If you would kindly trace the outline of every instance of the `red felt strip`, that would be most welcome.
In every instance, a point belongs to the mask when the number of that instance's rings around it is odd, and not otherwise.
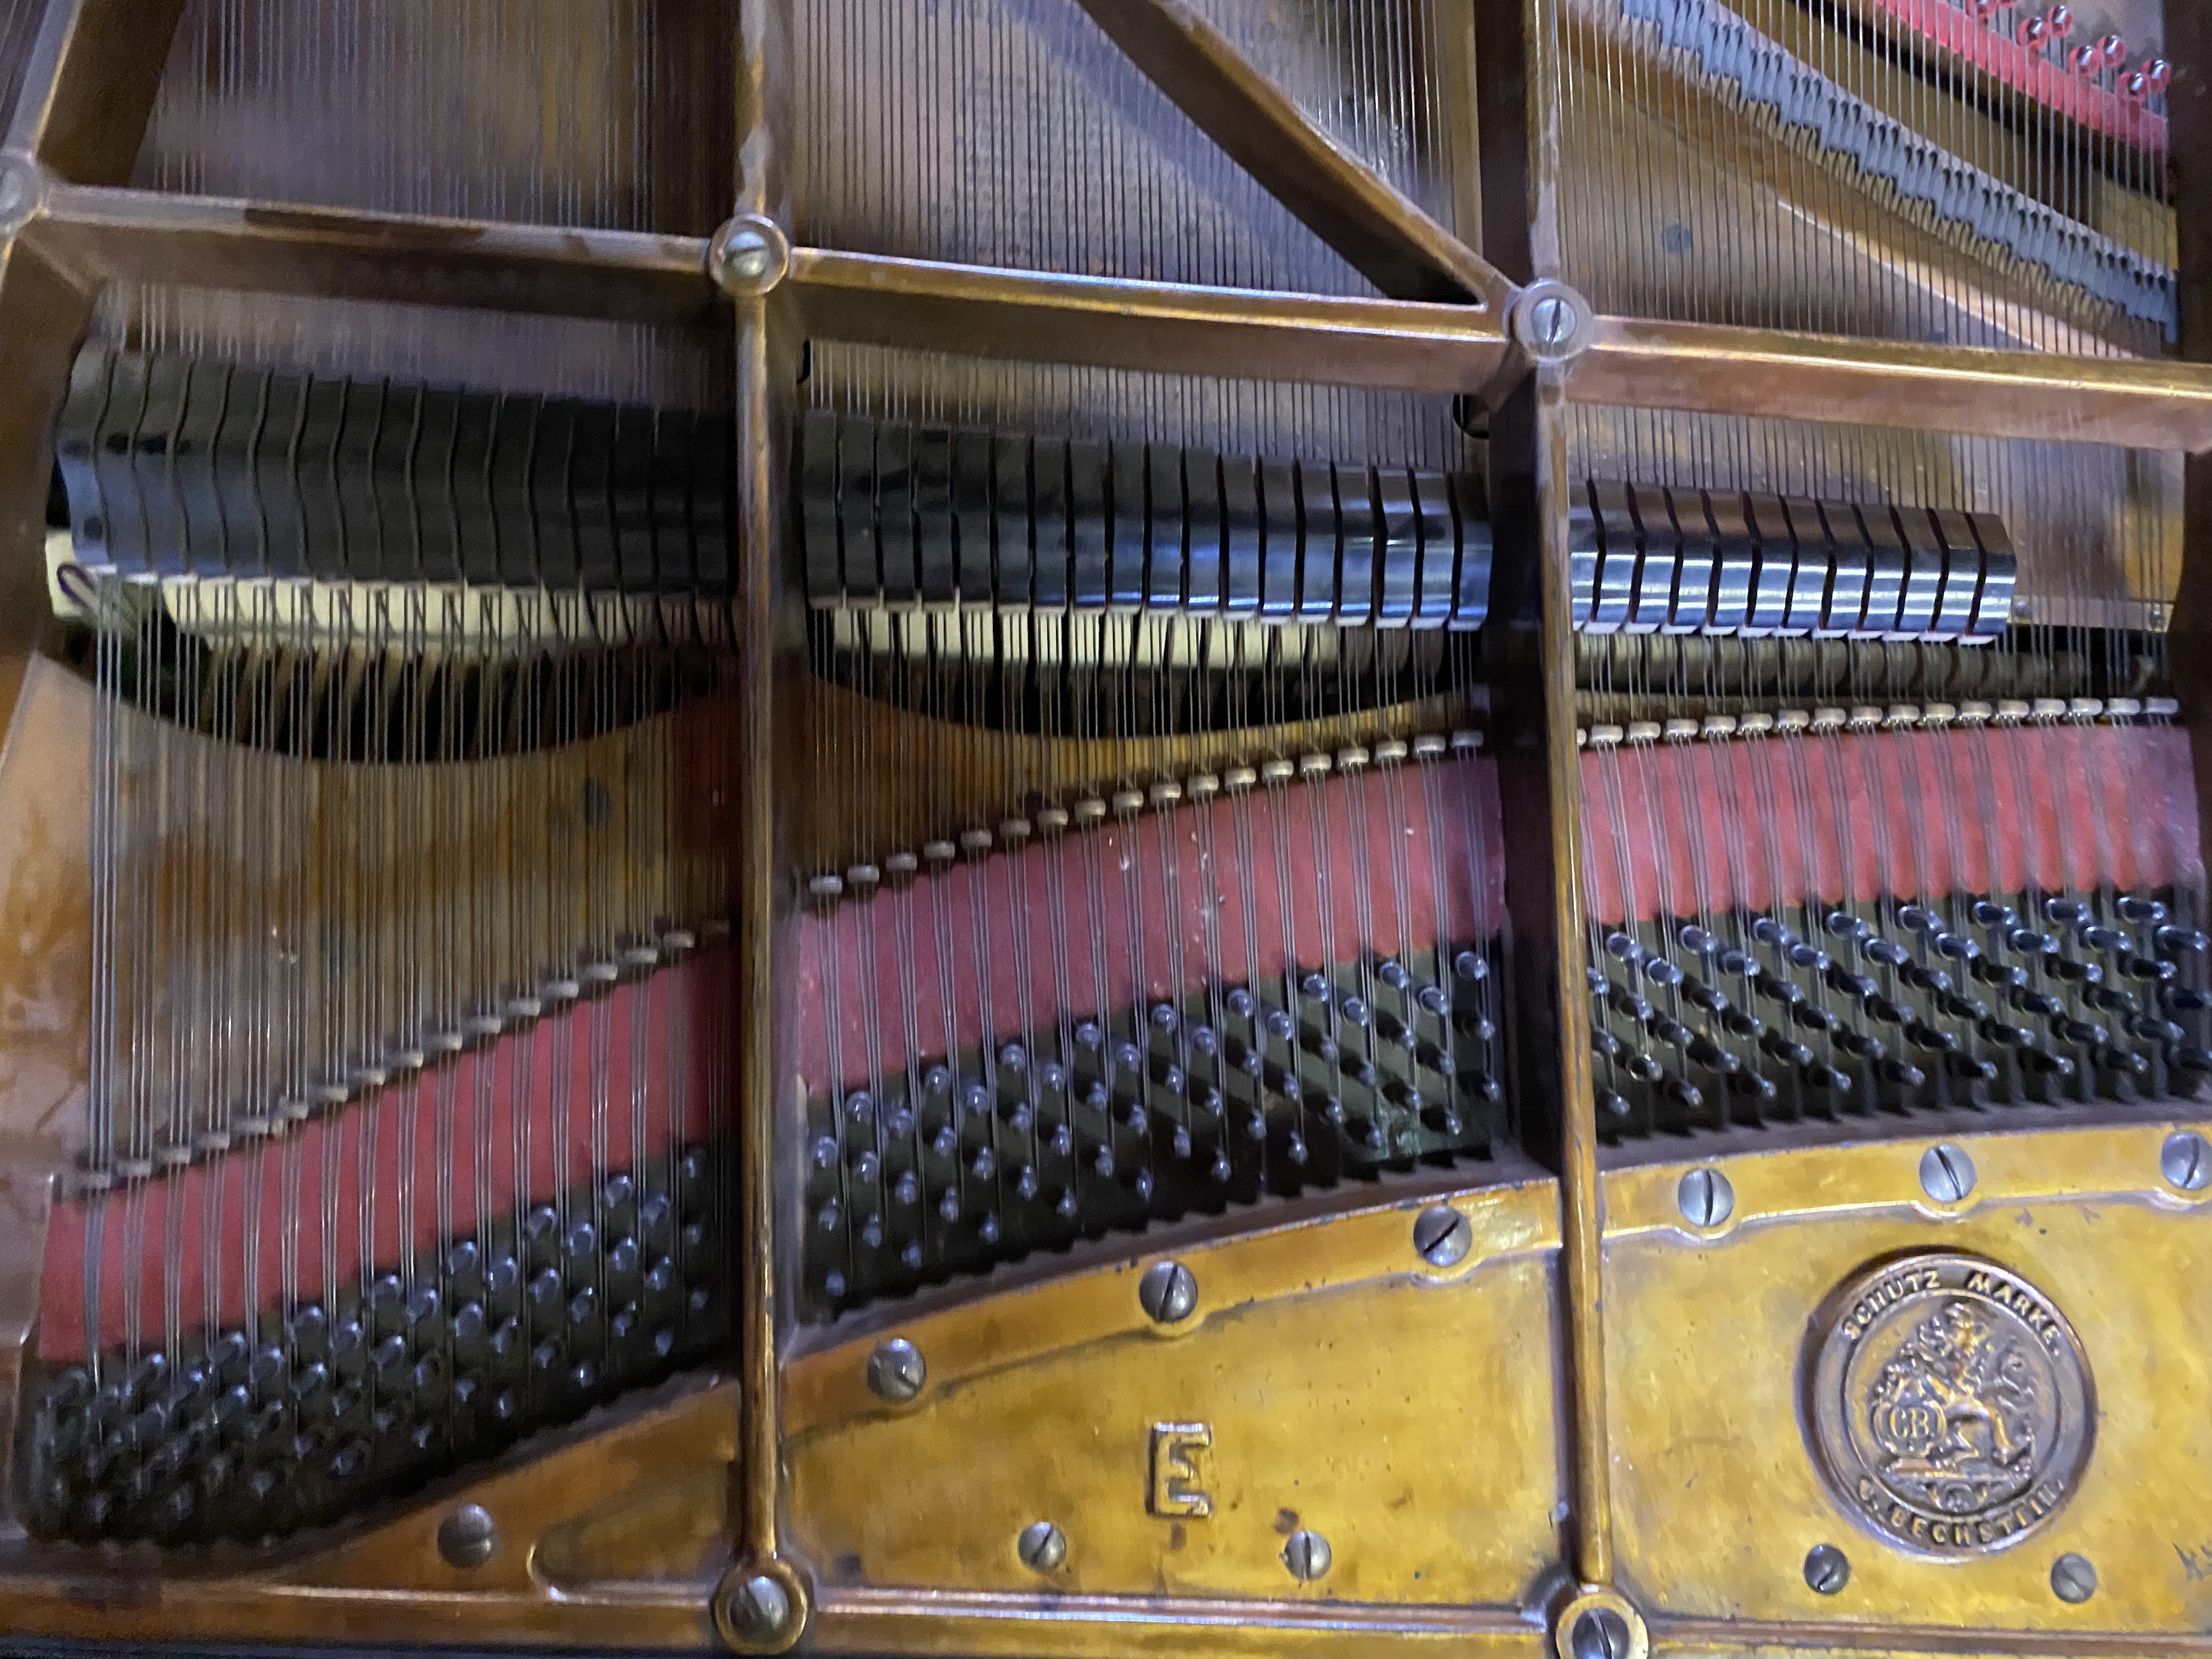
[[[2150,888],[2202,883],[2204,867],[2187,734],[2173,728],[2057,725],[1592,748],[1582,755],[1587,905],[1601,922],[1735,908],[1758,910],[1812,896],[1827,902],[2022,890],[2031,872],[2043,890]]]
[[[125,1341],[127,1289],[135,1271],[140,1341],[160,1346],[172,1297],[183,1330],[202,1327],[212,1283],[221,1324],[238,1323],[247,1307],[277,1309],[284,1302],[284,1240],[295,1239],[299,1295],[359,1284],[365,1259],[374,1271],[444,1243],[450,1232],[439,1211],[439,1170],[451,1171],[451,1235],[472,1235],[478,1221],[480,1176],[489,1216],[512,1215],[517,1199],[516,1101],[526,1101],[530,1132],[525,1202],[550,1198],[594,1172],[630,1168],[640,1130],[647,1157],[726,1131],[714,1115],[731,1067],[714,1047],[728,1040],[727,972],[713,954],[671,967],[382,1090],[281,1138],[244,1146],[170,1176],[58,1204],[48,1232],[38,1347],[44,1358],[67,1362],[86,1354],[87,1237],[96,1227],[100,1239],[100,1341],[106,1347]],[[398,1200],[403,1145],[411,1125],[414,1206],[409,1226]],[[245,1257],[250,1195],[258,1195],[259,1260],[249,1293]],[[632,1053],[641,1008],[646,1019],[641,1051]],[[326,1235],[325,1194],[337,1224]]]
[[[1503,915],[1502,841],[1494,764],[1455,759],[1367,769],[1314,783],[1259,789],[1031,842],[1022,852],[957,866],[799,923],[800,1067],[811,1086],[857,1085],[916,1058],[938,1058],[1055,1021],[1063,1004],[1077,1018],[1178,995],[1216,975],[1208,921],[1218,935],[1218,977],[1231,985],[1281,972],[1289,958],[1306,966],[1435,946],[1440,887],[1447,944],[1486,939]]]

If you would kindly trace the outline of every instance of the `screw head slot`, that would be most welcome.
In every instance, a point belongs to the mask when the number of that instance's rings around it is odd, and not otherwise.
[[[467,1503],[456,1509],[441,1523],[435,1538],[441,1557],[451,1566],[462,1569],[475,1569],[488,1561],[496,1548],[499,1531],[491,1515],[480,1505]]]
[[[881,1343],[870,1353],[866,1376],[869,1389],[879,1397],[897,1404],[911,1401],[921,1391],[927,1378],[927,1364],[918,1347],[904,1338],[891,1338]]]
[[[1831,1544],[1824,1543],[1814,1547],[1806,1558],[1803,1571],[1807,1584],[1818,1594],[1829,1596],[1838,1594],[1848,1584],[1851,1571],[1849,1559],[1841,1549]]]
[[[2051,1582],[2054,1593],[2064,1602],[2077,1605],[2085,1602],[2094,1595],[2098,1586],[2097,1574],[2093,1564],[2082,1555],[2070,1552],[2059,1556],[2051,1567]]]
[[[2196,1193],[2212,1184],[2212,1147],[2197,1133],[2184,1131],[2169,1135],[2160,1149],[2160,1172],[2169,1185],[2180,1191]]]
[[[759,215],[745,215],[728,222],[715,235],[709,253],[710,273],[720,286],[735,296],[760,296],[775,288],[787,273],[790,259],[790,244],[781,228],[772,220]]]
[[[1705,1165],[1685,1173],[1678,1187],[1678,1202],[1682,1216],[1693,1225],[1707,1229],[1722,1225],[1732,1216],[1735,1200],[1732,1185],[1726,1175],[1717,1169]]]
[[[1585,1609],[1576,1619],[1571,1629],[1569,1644],[1575,1659],[1629,1659],[1632,1648],[1632,1634],[1622,1615],[1609,1607],[1595,1607]]]
[[[1413,1237],[1416,1250],[1428,1264],[1440,1268],[1453,1267],[1466,1258],[1473,1245],[1473,1229],[1465,1215],[1449,1205],[1436,1205],[1425,1209],[1414,1220]]]
[[[1333,1558],[1330,1547],[1323,1535],[1313,1530],[1302,1528],[1292,1533],[1286,1541],[1280,1558],[1293,1577],[1303,1583],[1310,1583],[1324,1576],[1329,1571]]]
[[[1194,1274],[1179,1261],[1169,1260],[1157,1262],[1146,1270],[1139,1284],[1139,1300],[1147,1316],[1157,1324],[1175,1325],[1188,1318],[1195,1310],[1198,1292]]]
[[[1920,1183],[1927,1195],[1938,1203],[1954,1204],[1963,1201],[1973,1190],[1978,1179],[1974,1164],[1965,1150],[1954,1145],[1943,1144],[1930,1147],[1923,1156],[1919,1168]]]
[[[1049,1573],[1059,1568],[1065,1559],[1067,1548],[1067,1538],[1057,1525],[1048,1520],[1039,1520],[1024,1529],[1017,1540],[1018,1554],[1024,1565],[1041,1573]]]

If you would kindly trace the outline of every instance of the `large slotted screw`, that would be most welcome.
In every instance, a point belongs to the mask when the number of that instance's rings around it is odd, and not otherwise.
[[[1067,1538],[1059,1527],[1049,1520],[1040,1520],[1024,1529],[1018,1540],[1018,1553],[1024,1565],[1040,1573],[1048,1573],[1057,1569],[1065,1559],[1067,1548]]]
[[[1921,1160],[1919,1173],[1922,1187],[1929,1197],[1939,1203],[1952,1204],[1962,1201],[1972,1192],[1978,1178],[1973,1161],[1963,1149],[1948,1144],[1930,1147]]]
[[[1570,1631],[1569,1645],[1575,1659],[1629,1659],[1633,1640],[1626,1621],[1613,1607],[1589,1607],[1578,1615]]]
[[[1678,1186],[1678,1204],[1684,1218],[1696,1226],[1711,1228],[1723,1224],[1733,1212],[1735,1196],[1731,1182],[1718,1169],[1702,1167],[1687,1171]]]
[[[1844,1552],[1833,1545],[1824,1543],[1816,1546],[1808,1553],[1804,1564],[1804,1576],[1808,1587],[1822,1595],[1832,1595],[1839,1593],[1847,1584],[1850,1575],[1850,1564]]]
[[[1189,1317],[1196,1307],[1197,1290],[1194,1277],[1184,1265],[1172,1260],[1158,1262],[1146,1271],[1139,1285],[1139,1298],[1145,1313],[1158,1324],[1176,1324]]]
[[[2203,1190],[2212,1182],[2212,1149],[2200,1134],[2184,1131],[2169,1136],[2161,1147],[2160,1169],[2166,1181],[2178,1190],[2194,1193]]]
[[[1449,1205],[1436,1205],[1425,1209],[1416,1219],[1413,1232],[1416,1250],[1430,1265],[1442,1268],[1455,1265],[1467,1257],[1473,1243],[1473,1230],[1466,1217]]]
[[[1333,1559],[1331,1549],[1325,1537],[1318,1532],[1303,1528],[1292,1533],[1286,1541],[1281,1558],[1292,1576],[1301,1582],[1309,1583],[1322,1577],[1328,1571]]]
[[[926,1381],[927,1367],[921,1352],[904,1338],[892,1338],[877,1346],[867,1361],[866,1379],[869,1389],[882,1398],[897,1404],[911,1401],[919,1394]]]
[[[2069,1604],[2079,1604],[2089,1600],[2098,1588],[2097,1574],[2092,1563],[2081,1554],[2069,1552],[2060,1556],[2053,1565],[2051,1573],[2051,1581],[2054,1593],[2063,1601]]]

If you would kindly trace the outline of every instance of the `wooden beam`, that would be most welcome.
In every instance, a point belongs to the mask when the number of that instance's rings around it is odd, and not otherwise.
[[[1152,81],[1226,154],[1386,295],[1397,299],[1458,304],[1481,303],[1501,313],[1510,307],[1514,288],[1500,273],[1316,125],[1185,0],[1081,0],[1091,17]]]
[[[182,0],[52,0],[26,68],[25,78],[5,148],[33,157],[55,179],[78,184],[126,185],[134,167],[177,29]]]
[[[706,243],[695,238],[267,204],[248,201],[57,185],[48,191],[44,216],[27,231],[50,254],[90,282],[129,281],[620,320],[686,321],[706,317],[723,303],[705,273]]]
[[[1479,392],[1491,383],[1510,349],[1497,312],[1462,306],[1334,298],[1000,270],[799,248],[781,293],[798,305],[807,333],[823,337],[995,358],[1095,365],[1166,373],[1386,387],[1449,393]]]
[[[1595,320],[1589,345],[1571,365],[1565,390],[1573,402],[1942,431],[1972,436],[2102,444],[2193,453],[2212,448],[2212,367],[2160,359],[2076,356],[1815,335],[1712,325],[1603,317]]]

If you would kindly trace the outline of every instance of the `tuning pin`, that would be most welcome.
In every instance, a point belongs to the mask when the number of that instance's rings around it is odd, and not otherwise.
[[[1926,1080],[1925,1074],[1917,1066],[1899,1059],[1891,1057],[1880,1061],[1878,1070],[1884,1079],[1903,1089],[1916,1090],[1924,1085]]]
[[[2021,45],[2032,50],[2038,49],[2045,44],[2048,37],[2048,26],[2045,17],[2038,14],[2029,14],[2021,19],[2016,27],[2016,36]]]
[[[2162,94],[2169,89],[2172,77],[2172,69],[2171,64],[2162,58],[2154,58],[2147,61],[2141,68],[2149,94]],[[2124,42],[2120,49],[2124,54]]]
[[[1986,21],[1991,18],[1998,9],[2000,0],[1972,0],[1974,15],[1979,20]]]
[[[2150,1070],[2148,1058],[2132,1050],[2115,1046],[2106,1046],[2098,1049],[2095,1056],[2096,1063],[2100,1068],[2136,1077],[2145,1076]]]
[[[2116,33],[2108,33],[2097,40],[2094,48],[2103,66],[2117,69],[2124,64],[2128,50],[2128,44],[2124,37]]]
[[[1788,1065],[1802,1069],[1809,1066],[1814,1063],[1814,1056],[1811,1049],[1793,1041],[1784,1033],[1778,1031],[1768,1031],[1758,1040],[1763,1051]]]
[[[2070,72],[2083,78],[2089,78],[2100,74],[2105,66],[2105,58],[2100,48],[2093,43],[2069,48],[2066,58],[2066,64]]]
[[[1945,1069],[1954,1078],[1970,1083],[1995,1083],[1998,1077],[1998,1068],[1993,1061],[1976,1059],[1960,1051],[1954,1050],[1945,1054]]]
[[[2054,40],[2063,40],[2071,34],[2076,26],[2076,20],[2069,6],[2061,3],[2051,8],[2045,18],[2049,38]]]
[[[2212,942],[2202,932],[2170,927],[2160,927],[2155,936],[2156,945],[2161,956],[2171,956],[2181,953],[2202,954],[2212,949]]]
[[[2147,73],[2138,70],[2124,76],[2119,82],[2119,89],[2124,96],[2131,101],[2141,102],[2151,95],[2150,79]]]
[[[1972,1023],[1988,1018],[1990,1013],[1989,1006],[1978,999],[1954,991],[1939,994],[1936,999],[1940,1008],[1950,1017]]]
[[[1877,1063],[1885,1057],[1887,1051],[1882,1042],[1869,1035],[1844,1027],[1838,1027],[1832,1034],[1837,1046],[1858,1059],[1871,1063]]]
[[[2173,1044],[2185,1042],[2186,1032],[2179,1025],[2150,1014],[2144,1014],[2130,1018],[2126,1023],[2127,1029],[2131,1035],[2142,1041]]]

